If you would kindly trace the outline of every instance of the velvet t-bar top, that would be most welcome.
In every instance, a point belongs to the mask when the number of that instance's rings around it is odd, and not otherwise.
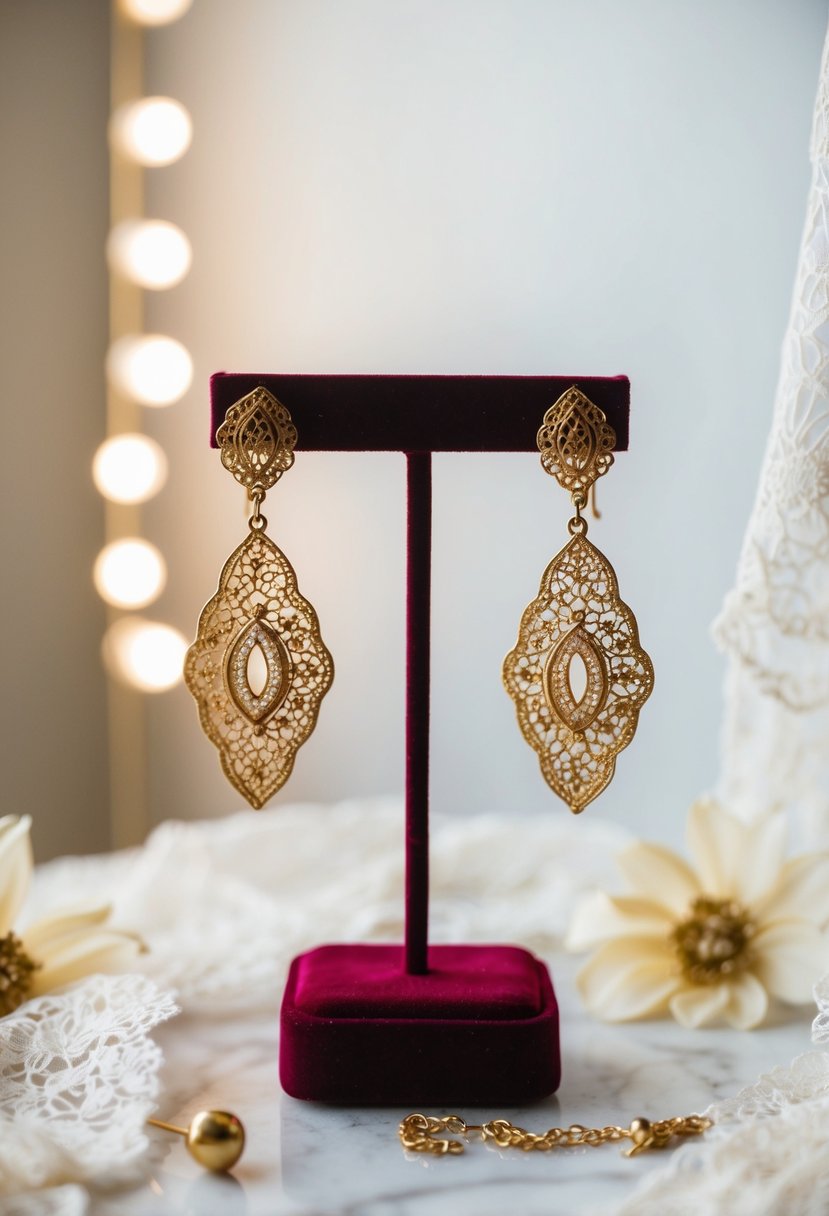
[[[580,388],[605,414],[616,435],[615,451],[627,451],[630,386],[627,376],[599,377],[594,376],[368,375],[255,374],[219,372],[211,377],[211,445],[215,447],[215,435],[231,405],[261,385],[287,407],[298,430],[297,449],[306,451],[503,452],[537,451],[536,436],[546,410],[573,384]]]

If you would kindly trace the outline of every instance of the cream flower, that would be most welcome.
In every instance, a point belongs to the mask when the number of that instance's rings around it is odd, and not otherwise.
[[[577,976],[578,988],[589,1011],[607,1021],[623,1021],[670,1012],[686,1028],[724,1021],[740,1029],[752,1029],[765,1019],[770,995],[789,1004],[811,1003],[813,985],[829,968],[829,946],[822,930],[829,920],[829,853],[805,854],[784,862],[785,825],[781,814],[748,824],[736,819],[712,801],[700,801],[690,810],[687,833],[695,870],[672,851],[654,844],[634,843],[617,860],[633,893],[617,897],[599,892],[585,898],[576,910],[565,945],[572,950],[598,949]]]
[[[31,925],[20,936],[11,929],[25,898],[33,867],[30,833],[31,817],[6,816],[0,819],[0,1016],[9,1013],[26,1000],[67,984],[91,973],[122,969],[142,950],[142,944],[135,936],[107,927],[111,909],[104,905],[79,907],[52,914]]]

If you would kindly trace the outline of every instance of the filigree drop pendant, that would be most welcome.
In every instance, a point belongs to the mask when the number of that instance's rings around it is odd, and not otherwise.
[[[538,755],[542,774],[554,792],[578,814],[611,782],[618,754],[632,741],[640,710],[654,687],[651,661],[640,645],[636,618],[619,595],[617,576],[609,561],[586,537],[587,523],[582,514],[592,482],[610,467],[615,436],[601,411],[574,386],[548,411],[538,437],[544,465],[571,493],[576,513],[569,523],[570,540],[545,569],[538,595],[523,613],[516,646],[504,659],[503,684],[514,701],[522,734]]]
[[[184,681],[197,702],[202,729],[219,751],[222,767],[230,783],[257,809],[282,787],[291,773],[297,751],[314,730],[321,701],[333,681],[333,661],[322,639],[316,612],[299,591],[295,571],[283,553],[266,534],[267,521],[259,510],[266,491],[292,463],[296,435],[287,410],[261,387],[232,407],[218,435],[224,463],[245,486],[254,504],[247,537],[230,556],[222,571],[217,592],[200,614],[197,636],[185,659]]]

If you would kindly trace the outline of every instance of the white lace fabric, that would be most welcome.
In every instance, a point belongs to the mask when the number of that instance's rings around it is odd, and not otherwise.
[[[735,583],[714,626],[715,637],[731,658],[732,670],[727,681],[722,790],[724,802],[749,817],[779,806],[798,807],[811,815],[811,835],[829,833],[829,753],[824,746],[816,756],[815,745],[829,738],[829,39],[824,48],[812,135],[813,172],[788,328],[784,340],[772,424],[754,506],[746,530]]]
[[[93,976],[61,993],[49,994],[26,1003],[0,1021],[0,1194],[10,1195],[42,1187],[60,1188],[64,1194],[51,1196],[52,1207],[33,1207],[34,1201],[21,1198],[15,1207],[4,1206],[3,1211],[46,1211],[78,1211],[83,1192],[67,1185],[96,1176],[126,1173],[148,1147],[144,1123],[155,1107],[161,1054],[150,1035],[154,1027],[177,1012],[174,1000],[142,975]]]
[[[8,1196],[4,1199],[2,1208],[3,1216],[84,1216],[89,1207],[89,1194],[84,1187],[74,1184],[67,1184],[54,1187],[48,1190],[33,1191]]]
[[[149,948],[141,967],[162,988],[173,992],[186,1013],[217,1016],[271,1009],[293,956],[324,941],[403,940],[403,810],[399,800],[350,800],[334,806],[300,805],[240,814],[214,822],[164,824],[153,833],[142,850],[106,858],[61,860],[40,868],[33,892],[39,906],[61,904],[83,883],[90,883],[90,861],[95,862],[95,892],[114,903],[114,924],[139,932]],[[489,815],[466,820],[436,819],[432,826],[430,927],[433,941],[520,941],[543,952],[560,946],[578,892],[611,883],[615,873],[614,854],[630,839],[622,829],[594,820],[576,822],[563,813],[525,819],[519,832],[510,816]]]
[[[63,859],[38,870],[31,901],[36,912],[63,902],[79,885],[114,898],[117,920],[142,934],[151,950],[142,960],[147,976],[94,977],[65,992],[31,1001],[0,1023],[0,1191],[4,1216],[81,1216],[88,1200],[85,1182],[146,1169],[145,1120],[158,1103],[160,1055],[151,1031],[179,1005],[188,1016],[243,1018],[273,1008],[291,956],[325,940],[399,940],[402,932],[402,808],[399,802],[354,801],[334,806],[289,806],[208,823],[165,823],[142,849],[107,857]],[[829,1128],[829,978],[817,989],[816,1050],[774,1071],[737,1096],[710,1109],[717,1125],[700,1140],[678,1150],[635,1191],[624,1212],[644,1216],[706,1211],[753,1216],[824,1216],[826,1132]],[[432,833],[432,921],[435,941],[520,941],[546,956],[559,947],[580,891],[613,885],[616,855],[629,837],[614,826],[561,813],[517,821],[509,815],[435,822]]]
[[[33,1000],[0,1021],[0,1192],[4,1216],[79,1216],[89,1199],[83,1183],[107,1177],[128,1180],[132,1169],[141,1170],[147,1147],[145,1120],[157,1106],[161,1053],[150,1032],[180,1006],[188,1016],[242,1018],[273,1008],[292,956],[323,941],[403,940],[403,808],[398,800],[357,801],[332,806],[290,806],[203,823],[167,823],[154,832],[143,848],[109,856],[63,859],[38,868],[23,920],[74,901],[82,889],[114,904],[113,922],[140,934],[150,949],[139,961],[145,975],[93,976],[64,991]],[[445,820],[433,824],[432,925],[435,940],[520,940],[545,952],[560,944],[577,894],[591,885],[607,886],[614,871],[613,856],[628,838],[621,829],[595,821],[577,824],[564,813],[538,818],[517,831],[512,817],[491,815],[474,820]]]

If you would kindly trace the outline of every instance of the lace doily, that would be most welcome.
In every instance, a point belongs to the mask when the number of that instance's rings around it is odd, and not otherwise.
[[[826,322],[829,311],[829,39],[824,49],[812,136],[813,173],[789,323],[784,342],[772,425],[755,502],[743,543],[736,580],[713,630],[718,643],[731,655],[732,669],[726,688],[723,800],[748,817],[781,805],[799,805],[822,820],[821,830],[828,830],[829,772],[824,745],[815,757],[815,743],[829,738],[829,333]]]
[[[173,1000],[144,976],[93,976],[63,992],[34,999],[0,1020],[0,1193],[8,1195],[36,1188],[55,1187],[47,1202],[40,1196],[5,1202],[3,1213],[50,1212],[65,1214],[83,1211],[85,1191],[70,1185],[95,1175],[123,1174],[146,1150],[145,1119],[154,1111],[161,1057],[159,1049],[149,1036],[152,1029],[177,1011]]]

